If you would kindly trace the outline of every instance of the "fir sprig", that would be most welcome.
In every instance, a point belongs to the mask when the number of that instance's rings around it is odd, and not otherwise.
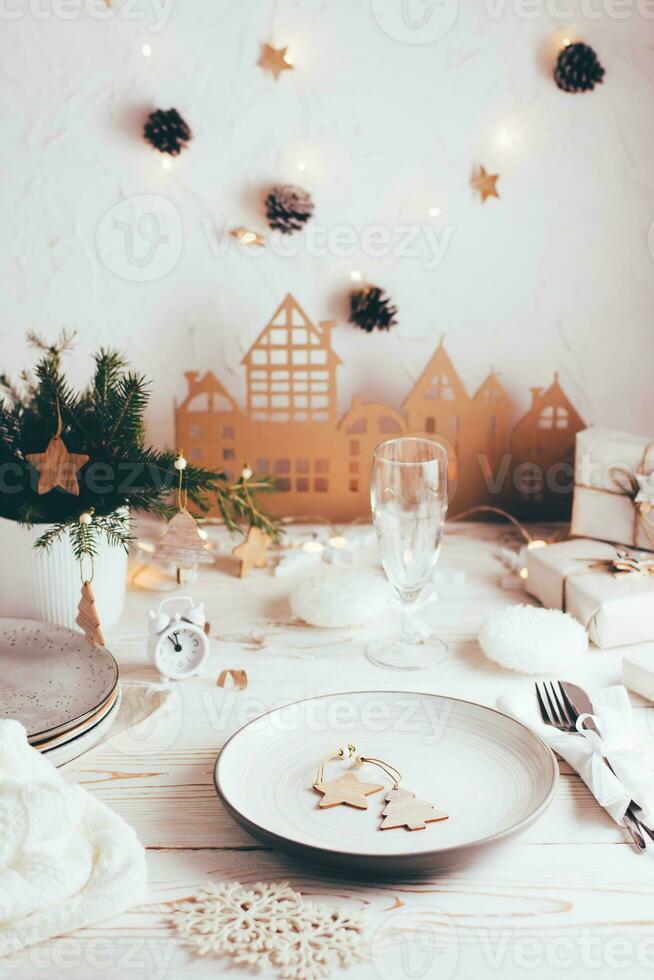
[[[96,555],[103,535],[111,545],[130,546],[129,512],[142,511],[168,518],[175,512],[174,488],[177,477],[173,452],[161,452],[145,445],[144,417],[149,398],[149,384],[143,376],[130,371],[124,358],[118,351],[102,349],[95,354],[95,370],[87,390],[76,392],[61,369],[62,354],[71,348],[75,336],[64,331],[54,345],[33,334],[27,339],[42,353],[33,374],[21,374],[22,387],[0,374],[0,515],[23,524],[48,524],[36,545],[44,549],[68,534],[76,559]],[[257,495],[275,490],[273,479],[246,473],[233,483],[222,473],[188,465],[184,473],[189,502],[202,512],[215,504],[230,530],[251,523],[275,537],[279,532],[278,524],[258,506]],[[61,435],[69,452],[88,454],[89,462],[78,472],[79,496],[56,489],[42,495],[37,494],[38,474],[25,460],[26,454],[42,452],[58,428],[61,417]],[[79,516],[88,511],[94,515],[91,525],[80,524]]]

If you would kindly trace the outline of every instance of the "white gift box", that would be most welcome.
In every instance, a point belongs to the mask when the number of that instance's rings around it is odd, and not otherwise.
[[[572,535],[612,542],[654,551],[654,442],[650,439],[606,428],[589,428],[576,435],[575,476],[571,530]]]
[[[592,642],[603,648],[632,644],[654,640],[654,574],[625,572],[617,576],[609,569],[592,567],[595,562],[610,561],[616,558],[616,549],[609,544],[587,539],[575,539],[527,551],[527,590],[546,607],[560,609],[571,614],[585,627]]]

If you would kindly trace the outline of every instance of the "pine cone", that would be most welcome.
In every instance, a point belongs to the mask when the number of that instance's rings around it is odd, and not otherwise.
[[[312,217],[314,210],[314,204],[309,193],[297,186],[291,185],[279,185],[273,187],[265,200],[266,211],[269,225],[272,229],[276,229],[285,234],[292,234],[302,229],[303,225]]]
[[[178,155],[181,151],[192,138],[191,129],[175,108],[167,110],[158,109],[150,113],[144,127],[144,138],[155,148],[161,152],[174,156]]]
[[[372,332],[375,328],[379,330],[388,330],[397,323],[397,309],[394,305],[385,291],[375,286],[368,286],[363,289],[352,291],[350,295],[350,322],[368,332]]]
[[[567,45],[560,51],[554,71],[554,79],[559,88],[567,92],[582,92],[592,90],[595,84],[602,82],[605,72],[592,48],[584,43],[578,42]]]

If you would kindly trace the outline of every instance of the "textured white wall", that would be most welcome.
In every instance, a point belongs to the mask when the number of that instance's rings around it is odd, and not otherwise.
[[[344,409],[357,389],[399,404],[442,334],[467,387],[474,390],[493,364],[522,409],[529,401],[528,386],[548,383],[555,368],[586,421],[653,433],[654,396],[652,381],[654,282],[654,6],[651,0],[444,0],[438,5],[404,0],[405,11],[425,25],[402,26],[402,0],[115,0],[111,9],[100,0],[0,0],[2,221],[0,227],[2,366],[16,371],[26,363],[25,329],[36,328],[52,336],[64,324],[78,329],[81,341],[70,364],[79,379],[88,368],[88,354],[99,344],[118,344],[154,382],[149,434],[160,443],[172,441],[172,401],[184,394],[183,369],[213,367],[239,399],[244,391],[239,359],[289,290],[313,319],[341,315],[351,268],[389,289],[400,309],[400,327],[390,335],[364,335],[343,323],[333,334],[341,358],[340,401]],[[317,208],[313,238],[297,242],[294,256],[244,253],[224,232],[225,225],[261,223],[260,193],[274,181],[299,181],[313,192]],[[545,67],[558,31],[593,44],[606,70],[605,83],[592,93],[573,96],[558,91]],[[146,111],[173,105],[189,120],[196,138],[169,173],[138,135]],[[276,82],[256,65],[261,40],[289,46],[297,67]],[[500,174],[500,200],[480,204],[468,183],[477,162]],[[387,229],[394,244],[385,255],[364,254],[362,233],[376,224]],[[145,216],[132,239],[123,227],[143,211],[155,213],[168,241],[151,248],[152,219]],[[418,255],[397,255],[405,225],[414,226]],[[336,230],[345,224],[357,233],[356,255],[347,255]],[[142,195],[162,197],[153,207]]]

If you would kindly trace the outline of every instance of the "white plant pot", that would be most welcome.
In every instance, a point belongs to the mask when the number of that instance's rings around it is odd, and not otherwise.
[[[47,525],[22,526],[15,522],[0,517],[0,616],[36,619],[74,628],[81,591],[80,567],[74,558],[68,535],[53,544],[47,552],[33,547],[35,542],[46,529]],[[124,605],[127,573],[127,554],[123,548],[110,546],[103,534],[98,555],[94,560],[93,590],[97,609],[103,628],[109,628],[119,619]]]

